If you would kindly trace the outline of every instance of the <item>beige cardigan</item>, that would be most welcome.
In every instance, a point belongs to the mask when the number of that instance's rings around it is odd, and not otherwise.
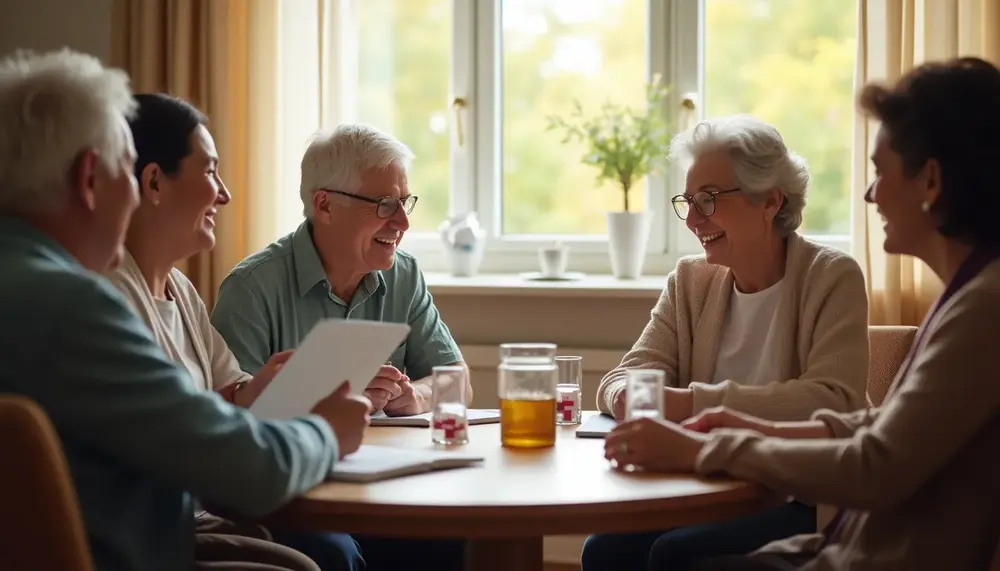
[[[906,377],[896,379],[882,407],[849,413],[819,412],[814,416],[829,425],[836,438],[819,440],[792,440],[765,438],[753,432],[731,430],[714,432],[697,460],[697,471],[703,474],[724,472],[806,500],[838,505],[849,509],[831,542],[801,571],[987,571],[1000,535],[1000,375],[997,364],[997,343],[1000,338],[1000,261],[994,261],[942,306],[934,317],[923,325],[927,329],[911,357]],[[765,546],[764,551],[816,553],[823,537],[816,534],[799,536]]]
[[[721,331],[733,286],[733,274],[728,268],[707,263],[703,255],[682,258],[667,279],[667,285],[651,313],[651,318],[635,345],[624,357],[620,365],[605,376],[598,389],[598,409],[609,413],[617,393],[624,389],[627,368],[652,368],[665,370],[667,386],[691,388],[693,392],[694,412],[723,405],[770,420],[804,420],[820,408],[849,412],[863,406],[868,364],[867,293],[863,275],[856,261],[844,252],[812,243],[792,233],[787,242],[785,280],[777,310],[777,322],[785,324],[778,341],[783,350],[779,354],[761,357],[778,359],[781,375],[775,379],[736,379],[709,385],[713,376]]]
[[[240,380],[250,380],[251,376],[241,370],[237,361],[221,336],[210,323],[207,310],[196,289],[183,273],[175,268],[170,272],[167,283],[167,289],[177,305],[181,319],[193,343],[201,368],[202,376],[211,386],[198,386],[202,390],[218,390]],[[152,293],[134,258],[126,251],[121,267],[106,276],[124,295],[129,303],[152,331],[156,341],[170,358],[178,363],[182,362],[182,352],[178,345],[185,341],[171,338],[157,311]]]

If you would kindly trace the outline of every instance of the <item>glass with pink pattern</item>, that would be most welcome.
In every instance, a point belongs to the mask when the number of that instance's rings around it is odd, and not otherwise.
[[[582,356],[557,356],[555,359],[558,377],[556,391],[557,395],[556,408],[556,425],[575,425],[581,423],[582,413]]]
[[[432,441],[437,444],[450,445],[460,445],[468,443],[467,380],[467,370],[463,365],[433,366],[432,373],[432,410],[431,415]]]

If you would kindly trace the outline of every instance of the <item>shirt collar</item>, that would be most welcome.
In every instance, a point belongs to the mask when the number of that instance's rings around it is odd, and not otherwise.
[[[292,249],[299,295],[304,296],[318,283],[325,283],[327,279],[319,256],[312,238],[312,224],[307,219],[294,231],[292,239]],[[384,295],[388,289],[382,271],[375,271],[366,275],[363,279],[360,287],[369,295]]]

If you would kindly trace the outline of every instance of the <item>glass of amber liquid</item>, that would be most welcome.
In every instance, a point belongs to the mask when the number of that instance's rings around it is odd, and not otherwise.
[[[557,345],[548,343],[510,343],[500,345],[500,364],[498,368],[502,446],[513,448],[537,448],[554,446],[556,434],[557,367],[555,361]]]

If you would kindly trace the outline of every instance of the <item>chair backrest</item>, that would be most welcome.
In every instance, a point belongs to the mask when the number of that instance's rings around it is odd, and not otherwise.
[[[880,406],[897,374],[911,347],[914,340],[917,328],[912,326],[869,326],[869,347],[870,351],[867,387],[867,395],[869,403],[874,406]]]
[[[6,459],[0,473],[0,517],[4,522],[0,540],[0,560],[4,571],[93,571],[92,560],[76,495],[59,439],[48,417],[37,404],[22,396],[0,395],[0,452]]]

